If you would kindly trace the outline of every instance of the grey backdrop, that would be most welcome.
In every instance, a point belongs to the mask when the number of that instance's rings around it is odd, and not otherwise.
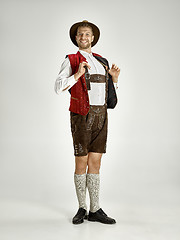
[[[180,2],[175,0],[153,1],[134,0],[88,1],[59,1],[53,0],[21,1],[0,0],[1,27],[0,50],[0,89],[1,97],[0,106],[1,116],[0,120],[1,132],[0,147],[0,185],[1,221],[5,221],[29,219],[42,219],[48,217],[37,208],[55,212],[52,218],[58,219],[64,212],[63,219],[69,216],[69,221],[78,208],[73,181],[74,167],[73,147],[70,129],[69,112],[69,92],[57,95],[54,90],[55,80],[66,54],[74,53],[78,50],[71,42],[69,36],[69,29],[73,23],[83,20],[87,20],[97,24],[101,31],[100,40],[92,50],[107,58],[111,64],[116,63],[121,69],[119,80],[118,103],[114,110],[109,110],[109,126],[107,152],[102,159],[100,201],[103,208],[122,223],[128,222],[127,215],[133,217],[133,210],[138,206],[144,209],[159,209],[162,220],[168,216],[172,219],[179,218],[180,208],[180,194],[179,190],[180,182],[179,172],[180,146],[180,80],[179,66],[180,50],[179,46],[180,40]],[[179,234],[175,224],[170,239],[175,239]],[[169,234],[164,227],[162,231],[163,239]],[[124,239],[131,240],[130,236],[124,234]],[[9,236],[3,229],[2,236]],[[31,239],[37,239],[35,233]],[[151,214],[151,210],[147,214]]]

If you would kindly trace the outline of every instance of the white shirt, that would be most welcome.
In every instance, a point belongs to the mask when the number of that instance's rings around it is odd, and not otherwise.
[[[68,90],[77,82],[72,74],[72,71],[70,63],[69,58],[67,57],[62,64],[61,67],[60,71],[56,79],[55,86],[55,92],[58,94],[64,90]],[[90,105],[104,105],[105,101],[105,83],[94,83],[90,82],[90,84],[91,90],[88,90],[89,100]],[[105,75],[105,70],[101,63],[94,57],[92,53],[88,53],[84,51],[80,50],[79,51],[86,59],[86,60],[91,67],[91,69],[88,69],[90,75],[93,74],[100,74]],[[115,87],[116,90],[117,88],[117,83],[114,83]]]

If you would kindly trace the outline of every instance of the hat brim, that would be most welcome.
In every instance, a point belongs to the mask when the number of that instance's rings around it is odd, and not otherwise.
[[[75,46],[76,45],[78,48],[78,45],[76,41],[76,40],[75,36],[76,38],[77,28],[84,22],[80,22],[73,24],[71,27],[69,32],[70,36],[71,39]],[[93,31],[94,39],[91,45],[92,48],[98,41],[100,36],[100,31],[98,27],[92,23],[90,22],[86,22],[92,27]]]

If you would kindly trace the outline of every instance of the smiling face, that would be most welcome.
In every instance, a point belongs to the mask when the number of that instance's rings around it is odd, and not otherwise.
[[[93,42],[94,38],[93,33],[91,28],[87,27],[78,27],[76,37],[76,41],[80,50],[89,51],[91,50],[91,43]]]

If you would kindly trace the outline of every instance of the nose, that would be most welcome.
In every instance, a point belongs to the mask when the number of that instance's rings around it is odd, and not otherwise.
[[[85,39],[85,34],[82,34],[81,37],[81,39]]]

